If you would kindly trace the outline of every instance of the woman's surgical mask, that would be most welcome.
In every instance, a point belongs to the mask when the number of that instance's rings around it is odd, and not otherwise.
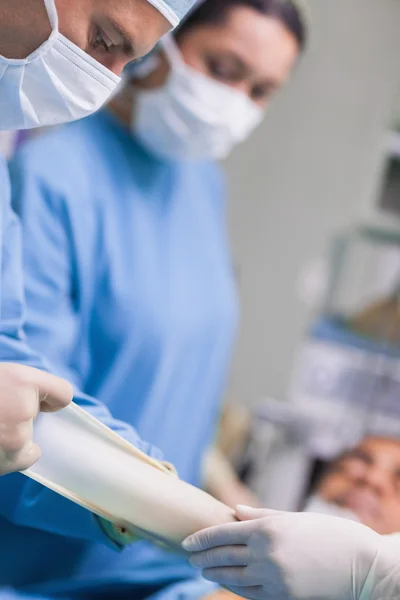
[[[331,502],[326,501],[318,495],[315,495],[310,497],[304,509],[304,512],[308,512],[322,514],[339,517],[345,519],[359,522],[358,516],[350,510],[339,506]]]
[[[132,130],[144,147],[154,154],[163,158],[181,160],[191,160],[212,158],[221,159],[227,156],[235,145],[245,140],[263,119],[264,111],[244,94],[203,74],[185,63],[172,36],[168,35],[160,42],[170,65],[170,71],[167,82],[160,88],[152,90],[137,90],[134,100]]]
[[[47,125],[54,125],[82,118],[100,108],[116,88],[121,79],[110,71],[62,35],[58,30],[58,19],[55,0],[44,0],[53,31],[48,40],[26,59],[10,59],[0,56],[0,130],[13,130],[31,128]]]

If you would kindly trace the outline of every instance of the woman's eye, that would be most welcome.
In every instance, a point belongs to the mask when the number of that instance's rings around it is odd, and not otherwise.
[[[208,62],[208,69],[211,76],[220,80],[233,81],[237,79],[237,75],[231,67],[218,60],[214,60],[210,59]]]

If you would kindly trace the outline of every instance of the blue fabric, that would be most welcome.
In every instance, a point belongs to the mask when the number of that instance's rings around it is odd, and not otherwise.
[[[183,479],[199,486],[201,459],[214,433],[234,339],[237,311],[235,285],[227,241],[224,186],[218,168],[212,164],[179,164],[159,161],[145,153],[126,130],[103,112],[28,143],[11,166],[16,202],[24,226],[26,292],[29,308],[27,330],[31,343],[52,357],[56,372],[73,380],[77,386],[105,403],[115,418],[136,428],[143,437],[163,450],[166,459],[174,463]],[[194,575],[185,559],[142,542],[117,553],[104,546],[44,533],[46,512],[60,511],[60,500],[53,497],[46,504],[31,498],[31,511],[42,514],[37,523],[30,519],[30,529],[0,521],[2,552],[0,583],[12,581],[14,586],[47,595],[75,593],[107,586],[120,586],[132,584],[132,597],[137,597],[135,585],[179,581]],[[75,526],[69,513],[62,510],[66,528]],[[5,484],[1,490],[3,506],[9,502]],[[14,485],[20,485],[20,475]]]
[[[378,341],[359,334],[353,331],[343,318],[332,316],[322,316],[314,323],[310,330],[309,336],[313,339],[319,341],[323,341],[367,351],[374,354],[383,354],[389,356],[396,357],[400,356],[400,347],[390,343]]]
[[[0,588],[0,600],[49,600],[49,598],[45,598],[40,596],[35,596],[16,593],[12,588]]]
[[[25,310],[22,269],[21,240],[20,223],[11,208],[9,179],[6,164],[0,159],[0,232],[1,237],[0,250],[1,277],[0,282],[1,314],[0,325],[0,361],[20,363],[45,370],[54,370],[27,343],[23,329]],[[0,478],[0,524],[1,540],[3,540],[3,532],[10,524],[4,525],[1,517],[5,517],[17,525],[22,525],[38,527],[57,533],[104,543],[107,539],[91,513],[65,500],[21,475],[17,474]],[[83,394],[77,393],[75,400],[103,421],[117,429],[128,439],[148,454],[159,457],[159,452],[140,440],[135,430],[126,423],[121,423],[113,419],[105,405]],[[6,552],[4,547],[1,556]]]
[[[191,579],[167,585],[161,589],[154,591],[154,586],[141,588],[141,595],[149,600],[198,600],[218,591],[219,585],[199,577],[195,577]],[[132,591],[128,585],[115,593],[115,590],[105,588],[98,594],[94,596],[89,593],[81,595],[79,600],[132,600]],[[51,600],[50,596],[34,595],[17,592],[11,588],[0,588],[0,600]],[[70,596],[57,596],[58,600],[73,600]]]

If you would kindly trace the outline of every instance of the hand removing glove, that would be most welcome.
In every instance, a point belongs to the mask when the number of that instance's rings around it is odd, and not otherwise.
[[[68,382],[53,375],[24,365],[0,362],[0,476],[15,471],[23,471],[32,466],[40,458],[40,450],[33,440],[33,423],[40,411],[47,412],[52,412],[60,410],[68,405],[72,401],[73,393],[73,388]]]

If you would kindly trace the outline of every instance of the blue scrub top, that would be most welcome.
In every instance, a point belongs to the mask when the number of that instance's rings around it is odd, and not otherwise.
[[[219,169],[211,163],[180,163],[161,161],[148,154],[116,120],[104,112],[28,143],[11,166],[15,205],[22,218],[24,233],[26,290],[28,304],[27,331],[31,344],[52,358],[56,371],[105,404],[116,420],[136,428],[142,437],[162,449],[165,458],[175,464],[182,479],[201,486],[201,460],[208,445],[212,442],[234,342],[237,314],[235,286],[227,237],[224,186]],[[47,498],[45,505],[31,495],[23,513],[41,513],[38,522],[30,520],[28,528],[0,521],[1,540],[11,551],[12,560],[1,559],[0,578],[12,577],[14,585],[52,595],[58,592],[76,593],[106,585],[167,582],[193,576],[192,570],[183,559],[142,542],[118,553],[103,545],[55,536],[46,523],[45,513],[52,515],[61,502]],[[62,535],[70,524],[68,511]]]
[[[34,551],[30,554],[34,559],[30,566],[21,563],[14,558],[21,555],[21,548],[25,548],[24,529],[21,525],[69,536],[75,539],[82,539],[107,545],[115,550],[115,545],[107,538],[91,513],[53,493],[22,475],[18,474],[0,477],[0,544],[1,548],[0,575],[0,587],[4,584],[23,580],[33,572],[39,572],[48,560]],[[28,343],[24,330],[26,312],[22,263],[21,231],[20,222],[11,208],[11,200],[9,176],[5,161],[0,156],[0,343],[0,362],[14,362],[45,370],[54,371],[53,365],[47,361]],[[141,440],[132,426],[125,422],[114,420],[105,404],[76,390],[75,400],[105,423],[110,424],[135,445],[151,456],[161,457],[160,451]]]

